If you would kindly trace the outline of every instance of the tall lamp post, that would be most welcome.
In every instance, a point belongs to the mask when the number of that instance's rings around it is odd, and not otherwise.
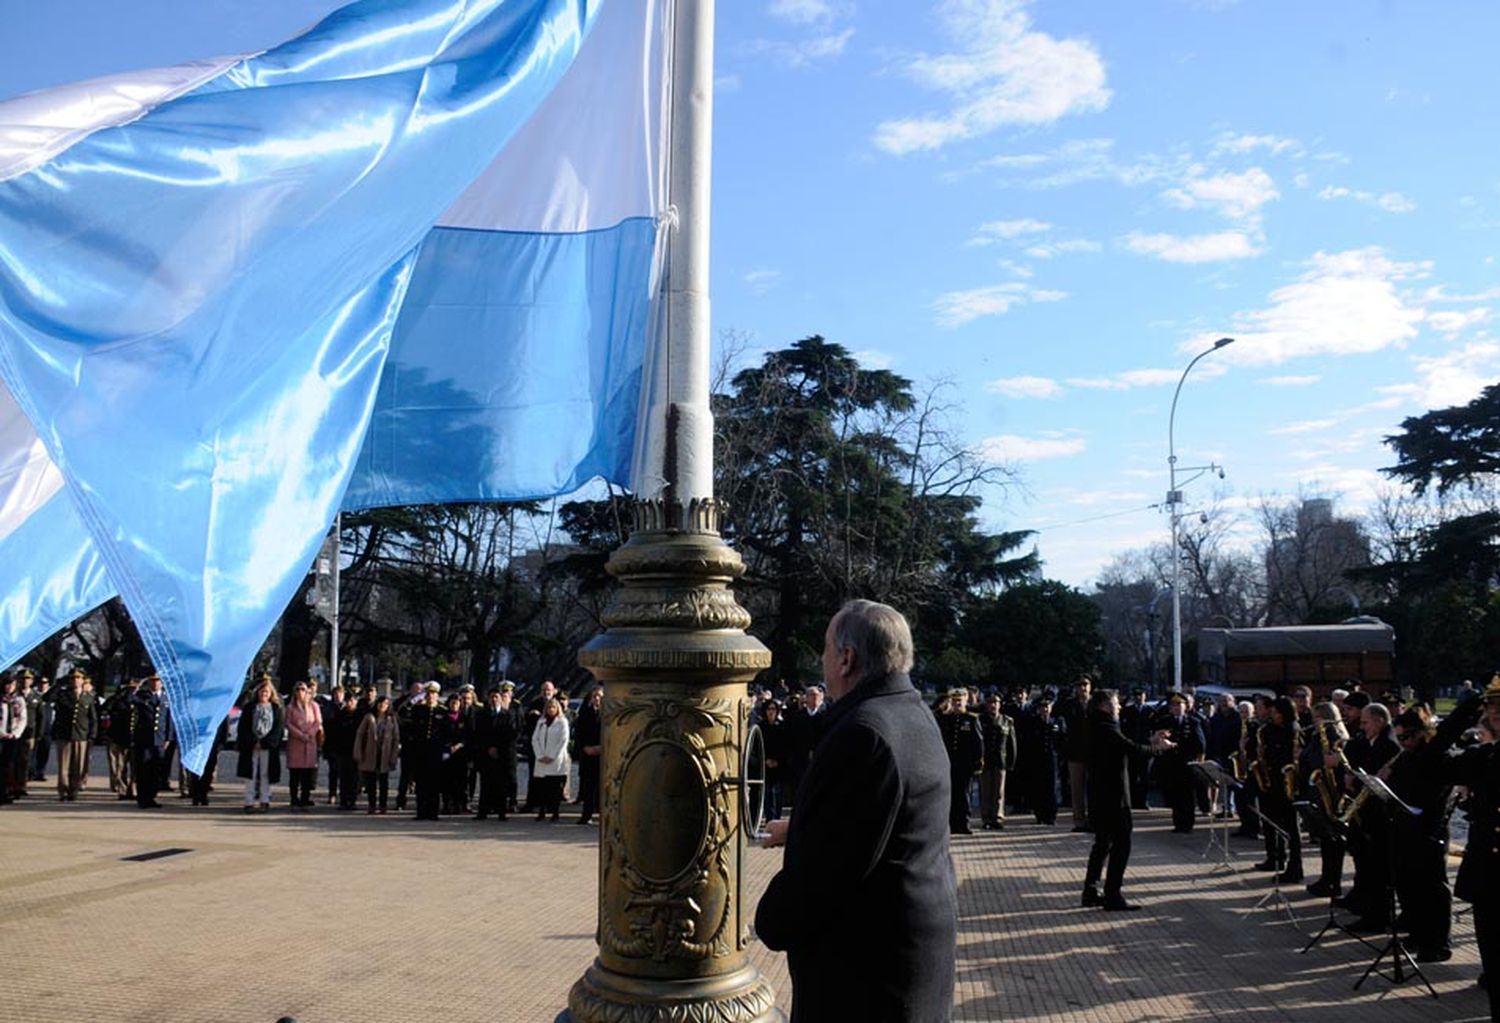
[[[1234,339],[1226,337],[1218,340],[1209,348],[1195,356],[1186,366],[1175,389],[1169,416],[1169,489],[1166,500],[1170,520],[1171,538],[1170,554],[1172,569],[1171,577],[1173,644],[1173,667],[1174,691],[1182,691],[1182,654],[1180,580],[1179,533],[1182,501],[1182,492],[1178,483],[1177,457],[1175,453],[1175,413],[1182,386],[1193,367],[1206,356],[1233,343]],[[1205,472],[1215,466],[1207,466],[1195,468]]]

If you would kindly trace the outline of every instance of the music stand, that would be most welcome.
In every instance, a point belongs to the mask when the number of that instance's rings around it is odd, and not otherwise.
[[[1215,855],[1215,863],[1209,874],[1224,870],[1238,877],[1233,861],[1236,855],[1231,851],[1229,840],[1229,819],[1225,817],[1211,817],[1209,824],[1209,842],[1199,860],[1207,859],[1211,854]],[[1200,780],[1211,787],[1218,787],[1221,793],[1226,794],[1232,788],[1237,788],[1241,785],[1218,764],[1212,761],[1190,762],[1189,767]],[[1223,804],[1227,807],[1227,798]]]
[[[1292,804],[1309,832],[1321,843],[1343,841],[1347,828],[1337,819],[1329,815],[1319,804],[1308,801],[1299,801]],[[1306,954],[1331,930],[1336,930],[1373,948],[1374,946],[1363,937],[1338,922],[1336,916],[1337,888],[1329,893],[1327,918],[1324,925],[1301,950],[1301,954]]]
[[[1277,904],[1287,914],[1289,921],[1295,925],[1300,926],[1290,902],[1280,888],[1280,870],[1271,875],[1272,889],[1255,903],[1252,909],[1258,909],[1270,902],[1274,908]],[[1288,833],[1263,813],[1257,803],[1254,811],[1262,827],[1268,827],[1280,836],[1286,848],[1290,849],[1290,837]]]
[[[1398,821],[1403,818],[1414,820],[1422,815],[1422,811],[1405,803],[1378,777],[1356,770],[1353,774],[1371,797],[1380,803],[1386,814],[1388,865],[1385,896],[1390,930],[1388,940],[1353,987],[1356,991],[1371,974],[1375,973],[1397,985],[1406,981],[1406,966],[1422,982],[1434,999],[1440,997],[1403,943],[1397,927],[1395,877],[1399,866],[1398,861],[1396,831]],[[1388,975],[1379,968],[1387,953],[1392,957],[1392,972]]]

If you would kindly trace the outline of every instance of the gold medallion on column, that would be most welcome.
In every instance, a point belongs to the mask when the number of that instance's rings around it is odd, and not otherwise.
[[[718,536],[718,507],[705,499],[688,505],[648,501],[635,505],[636,529],[607,565],[621,585],[603,618],[607,629],[582,649],[579,662],[603,683],[598,957],[570,992],[565,1018],[578,1023],[746,1023],[782,1020],[772,990],[746,958],[751,913],[745,904],[743,868],[747,845],[742,754],[750,724],[747,682],[771,663],[767,649],[744,631],[751,621],[728,587],[743,571],[742,559]]]

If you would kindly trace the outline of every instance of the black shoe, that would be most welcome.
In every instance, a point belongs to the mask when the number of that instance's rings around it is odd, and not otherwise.
[[[1086,908],[1099,907],[1104,905],[1104,900],[1097,889],[1092,886],[1086,886],[1082,894],[1081,903],[1081,907]]]
[[[972,835],[973,831],[967,826],[963,826],[962,828],[953,828],[950,830],[950,834],[955,835]]]
[[[1280,884],[1301,883],[1304,879],[1304,873],[1300,870],[1287,870],[1276,873],[1274,876],[1275,881]]]
[[[1452,950],[1447,947],[1420,950],[1416,956],[1416,961],[1420,963],[1428,963],[1445,962],[1452,958]]]
[[[1270,860],[1264,860],[1253,865],[1252,869],[1258,871],[1276,873],[1282,870],[1281,866]]]
[[[1070,829],[1072,833],[1087,833],[1091,831],[1089,827],[1082,825],[1076,825]]]
[[[487,819],[487,813],[483,812],[479,812],[472,815],[472,819],[478,821],[483,821]]]
[[[1102,910],[1113,912],[1128,912],[1139,911],[1142,907],[1138,904],[1134,904],[1127,901],[1121,897],[1118,896],[1110,898],[1103,899]]]
[[[591,820],[591,815],[582,815],[576,823],[579,825],[588,825]]]
[[[1310,895],[1317,897],[1338,897],[1342,889],[1338,886],[1326,881],[1321,880],[1307,886],[1307,890]]]

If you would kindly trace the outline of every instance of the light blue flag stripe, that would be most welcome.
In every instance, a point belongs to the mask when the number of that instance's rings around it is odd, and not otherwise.
[[[565,235],[436,228],[425,242],[394,339],[367,439],[343,505],[346,511],[386,505],[541,497],[570,492],[595,476],[621,482],[628,479],[641,377],[657,225],[648,218],[633,218],[613,228]]]
[[[0,669],[8,667],[66,625],[117,595],[94,545],[65,492],[58,492],[3,540],[6,576],[17,582],[0,593]]]
[[[299,583],[341,499],[368,427],[391,338],[427,232],[565,73],[598,6],[581,0],[365,0],[342,9],[301,39],[255,58],[129,124],[94,133],[39,168],[0,184],[0,373],[41,436],[166,682],[189,767],[202,765],[213,731],[238,692],[251,658]]]

